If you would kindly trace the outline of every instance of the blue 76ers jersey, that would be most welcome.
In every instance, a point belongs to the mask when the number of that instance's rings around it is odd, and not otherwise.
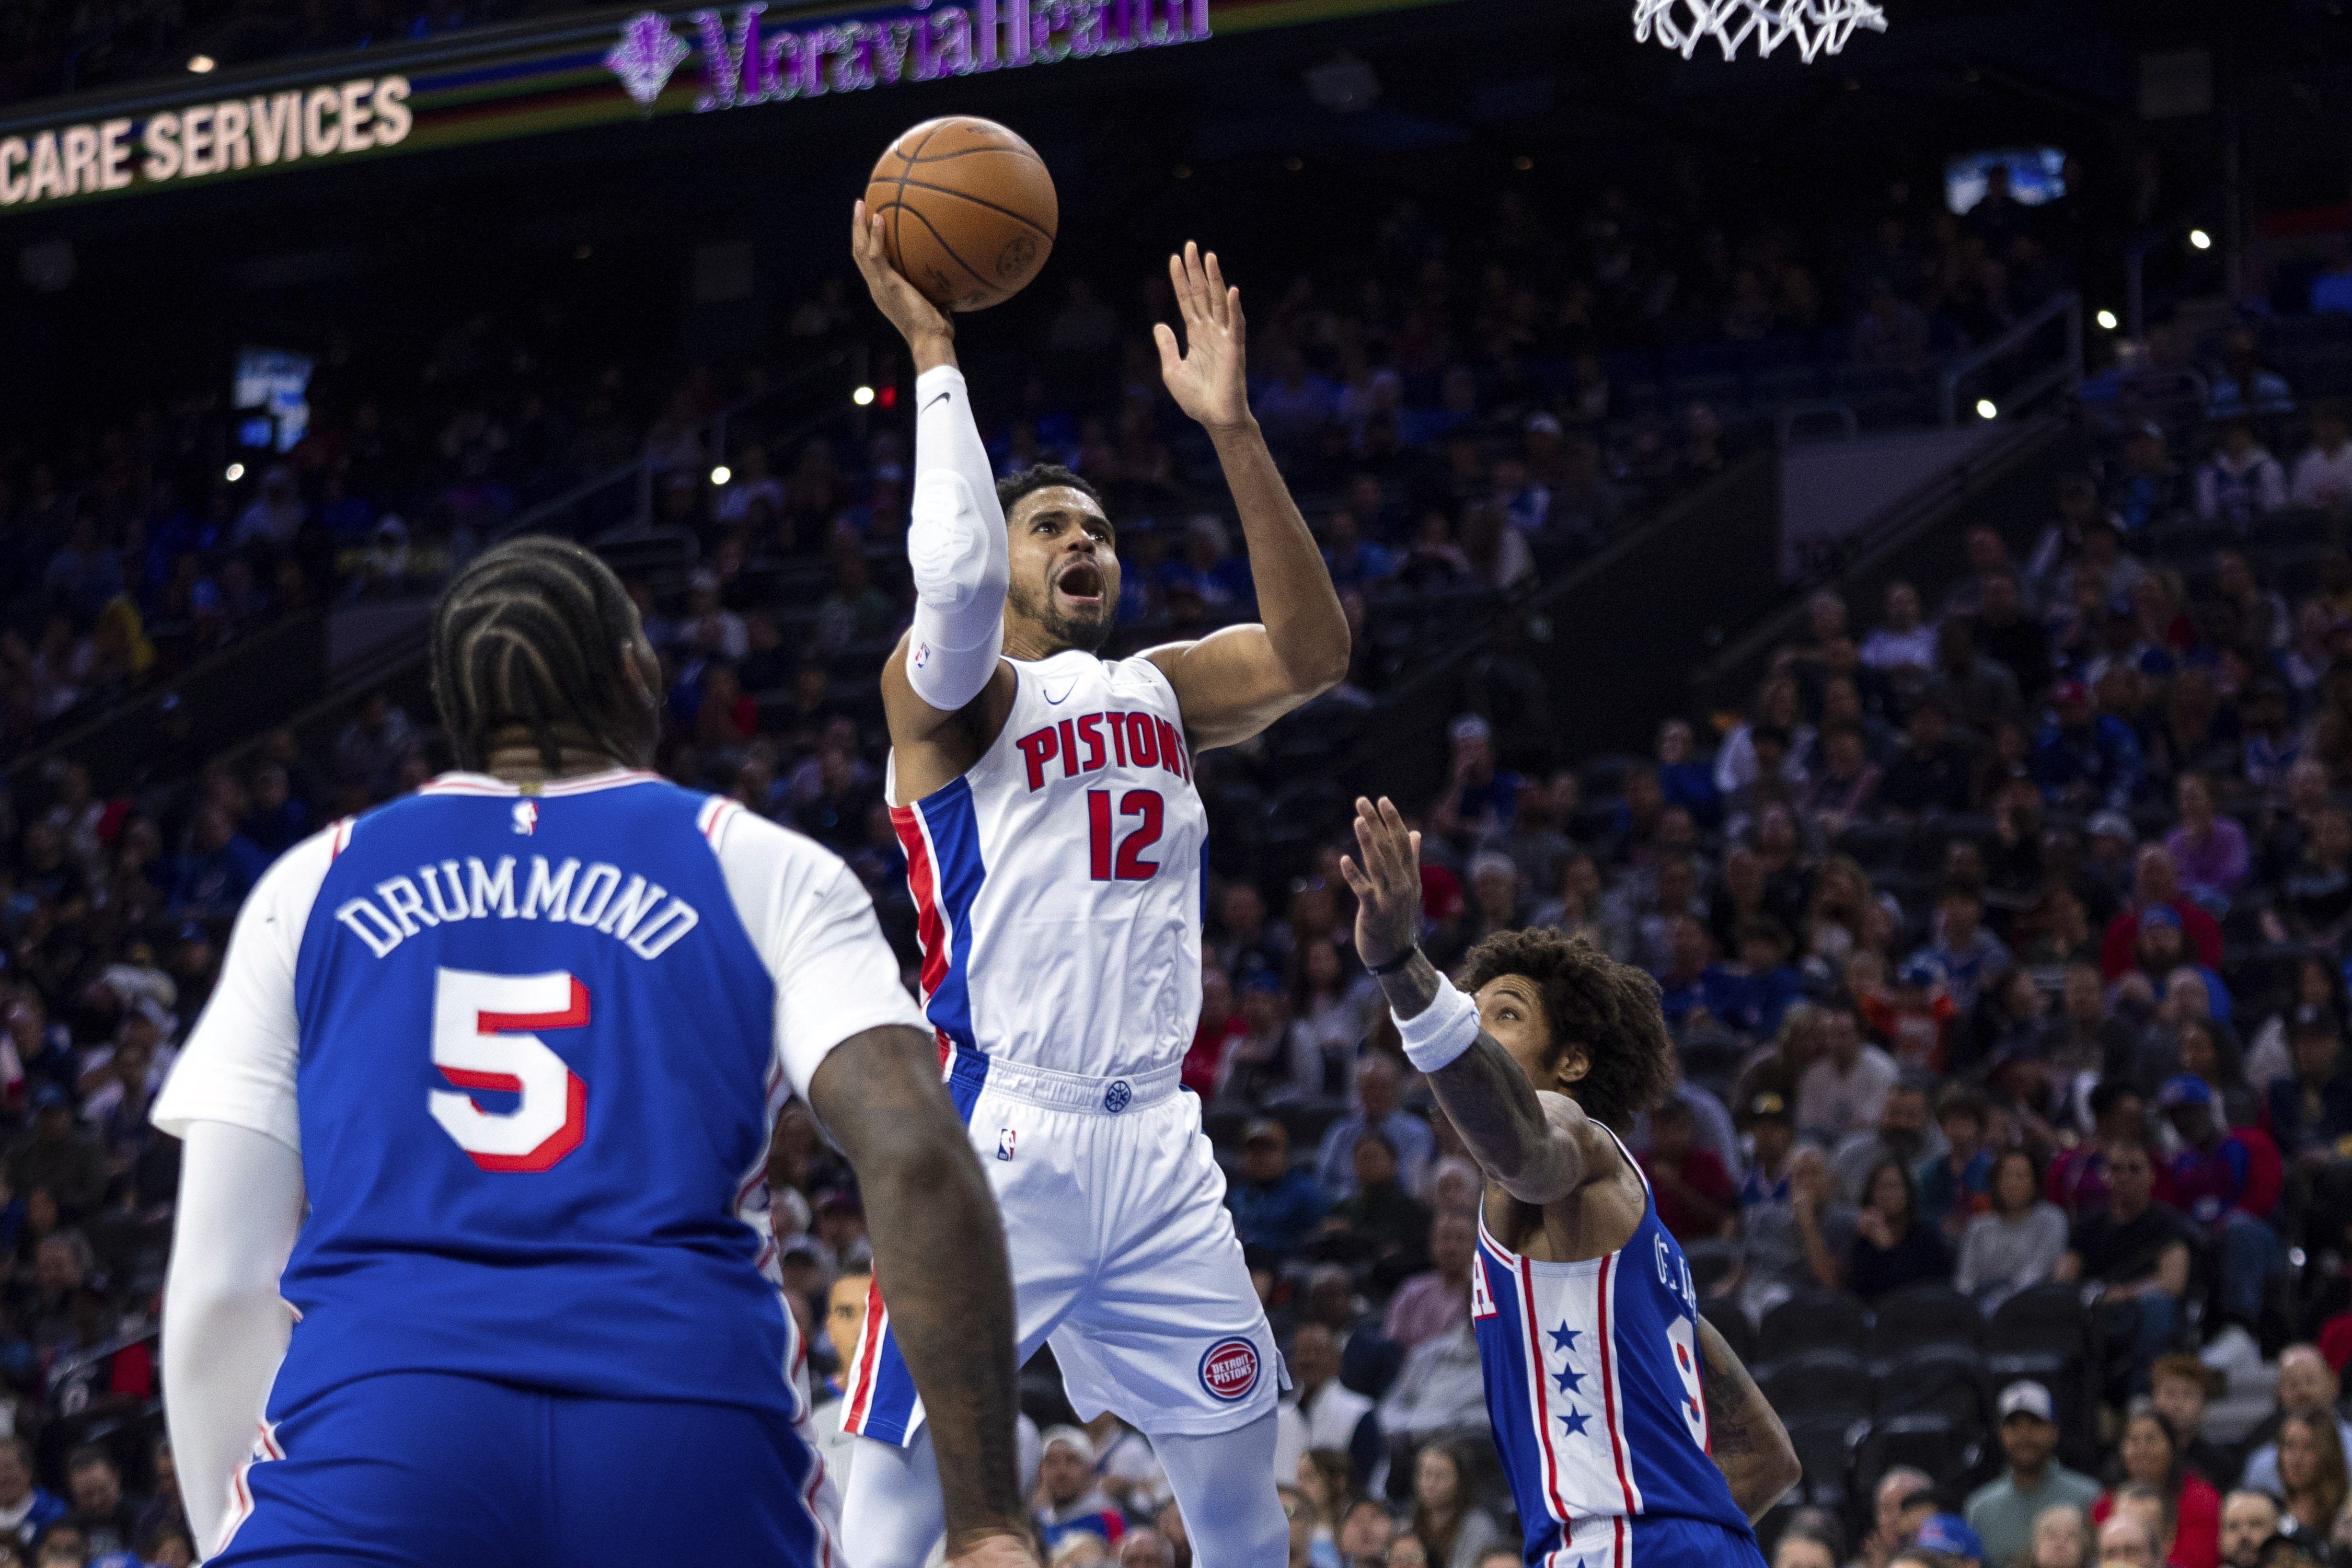
[[[765,1154],[776,1110],[844,1037],[880,1025],[921,1026],[861,888],[835,857],[727,801],[688,793],[649,774],[618,772],[523,791],[492,777],[460,773],[303,842],[274,864],[241,912],[217,990],[154,1110],[167,1131],[206,1120],[252,1128],[298,1151],[310,1209],[279,1286],[299,1318],[270,1400],[276,1412],[373,1373],[430,1372],[606,1398],[727,1403],[798,1416],[801,1349],[776,1288],[766,1199]]]
[[[1675,1515],[1711,1521],[1744,1536],[1751,1530],[1708,1452],[1708,1427],[1700,1372],[1696,1294],[1684,1253],[1660,1223],[1645,1183],[1644,1214],[1624,1247],[1599,1258],[1566,1263],[1526,1259],[1501,1247],[1481,1223],[1472,1276],[1473,1312],[1490,1420],[1523,1526],[1525,1560],[1532,1566],[1575,1558],[1628,1568],[1633,1519]]]
[[[964,774],[893,814],[918,910],[925,1011],[961,1083],[994,1058],[1092,1079],[1138,1074],[1181,1061],[1190,1045],[1201,1005],[1201,930],[1205,822],[1174,692],[1164,674],[1144,657],[1111,661],[1072,649],[1039,661],[1007,660],[1017,679],[1014,699],[1000,737]]]

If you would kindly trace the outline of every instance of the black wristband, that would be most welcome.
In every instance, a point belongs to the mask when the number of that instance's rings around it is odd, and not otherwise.
[[[1367,973],[1373,977],[1381,977],[1401,970],[1421,954],[1417,944],[1407,949],[1404,952],[1382,964],[1367,966]]]

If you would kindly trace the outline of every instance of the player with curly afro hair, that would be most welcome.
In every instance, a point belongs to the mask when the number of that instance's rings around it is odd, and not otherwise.
[[[1778,1416],[1716,1327],[1704,1319],[1686,1259],[1659,1216],[1646,1176],[1619,1132],[1673,1092],[1675,1065],[1655,983],[1645,973],[1550,929],[1496,932],[1470,950],[1457,987],[1419,949],[1423,915],[1419,836],[1391,800],[1357,799],[1357,856],[1341,856],[1339,869],[1357,897],[1356,952],[1381,986],[1406,1054],[1486,1178],[1471,1295],[1487,1404],[1533,1562],[1561,1548],[1570,1519],[1616,1516],[1616,1549],[1627,1556],[1627,1515],[1650,1568],[1765,1568],[1750,1527],[1801,1477],[1802,1468]],[[1587,1494],[1554,1448],[1581,1436],[1591,1473],[1605,1478]],[[1643,1480],[1646,1507],[1626,1478],[1633,1470],[1675,1480]],[[1598,1415],[1609,1423],[1605,1440],[1584,1434]]]
[[[1638,1114],[1657,1107],[1674,1088],[1673,1046],[1662,1016],[1659,987],[1648,973],[1612,959],[1588,943],[1547,928],[1496,932],[1477,942],[1465,961],[1461,989],[1476,997],[1503,976],[1518,976],[1532,984],[1545,1026],[1542,1055],[1528,1072],[1537,1088],[1569,1094],[1596,1121],[1625,1132]]]

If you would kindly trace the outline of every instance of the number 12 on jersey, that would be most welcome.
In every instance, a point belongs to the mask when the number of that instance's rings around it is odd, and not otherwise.
[[[436,1121],[482,1171],[543,1173],[578,1147],[584,1133],[585,1085],[533,1031],[585,1026],[589,1021],[589,995],[583,983],[566,972],[510,975],[437,968],[430,1057],[441,1074],[457,1091],[428,1090],[429,1110]],[[502,1114],[483,1110],[472,1091],[512,1093],[519,1097],[515,1110]]]
[[[1114,846],[1112,791],[1093,789],[1086,793],[1089,819],[1090,870],[1093,880],[1146,880],[1156,875],[1160,862],[1141,859],[1141,851],[1158,842],[1164,831],[1164,800],[1156,790],[1134,789],[1127,791],[1118,801],[1118,815],[1123,817],[1139,817],[1142,821]]]

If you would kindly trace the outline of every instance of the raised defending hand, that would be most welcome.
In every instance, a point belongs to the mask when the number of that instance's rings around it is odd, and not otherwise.
[[[1182,253],[1170,257],[1171,278],[1184,328],[1184,352],[1180,355],[1175,330],[1162,322],[1153,328],[1165,384],[1182,411],[1213,433],[1246,426],[1250,420],[1245,375],[1246,329],[1237,288],[1226,285],[1213,251],[1203,257],[1196,244],[1188,240]]]
[[[851,241],[854,259],[877,305],[922,361],[925,347],[951,344],[955,333],[950,318],[921,293],[890,262],[883,234],[883,217],[869,215],[862,199],[854,204]],[[940,363],[952,363],[951,352]],[[919,363],[918,372],[929,365]]]
[[[1358,957],[1370,967],[1384,964],[1417,945],[1422,916],[1422,893],[1418,860],[1421,834],[1407,828],[1400,812],[1385,795],[1376,805],[1368,798],[1358,797],[1354,826],[1362,861],[1342,855],[1339,869],[1359,900],[1356,932]]]

